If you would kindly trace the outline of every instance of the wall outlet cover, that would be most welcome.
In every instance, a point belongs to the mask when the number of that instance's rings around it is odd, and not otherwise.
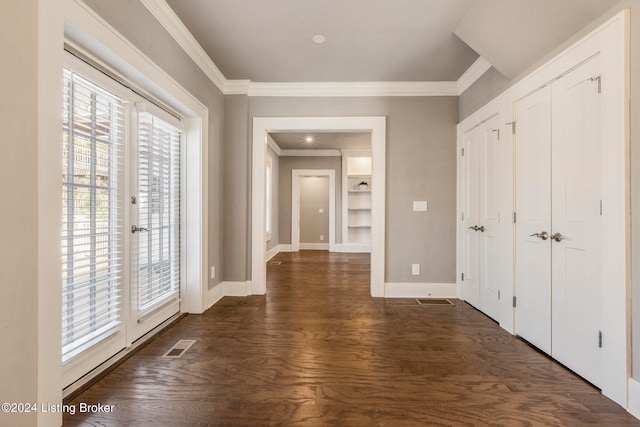
[[[428,206],[427,201],[413,201],[413,211],[426,211],[428,210]]]

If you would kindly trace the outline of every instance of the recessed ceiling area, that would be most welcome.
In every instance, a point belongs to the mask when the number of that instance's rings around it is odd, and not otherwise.
[[[371,134],[360,132],[274,132],[269,134],[281,150],[316,150],[371,149]],[[310,143],[307,139],[311,139]]]
[[[239,1],[217,0],[166,0],[167,3],[227,79],[269,83],[347,82],[456,82],[480,56],[511,80],[548,54],[555,48],[619,2],[615,0],[306,0],[247,0]]]

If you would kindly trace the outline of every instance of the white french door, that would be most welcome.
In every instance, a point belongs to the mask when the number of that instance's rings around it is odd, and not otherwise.
[[[499,222],[499,166],[499,128],[498,117],[495,116],[465,134],[463,144],[464,149],[463,176],[465,188],[464,212],[465,216],[464,225],[465,236],[463,296],[465,300],[496,320],[499,313],[498,275],[499,259],[499,248],[497,238]]]
[[[71,384],[180,310],[180,265],[181,133],[178,120],[152,105],[140,103],[143,99],[75,57],[67,54],[63,74],[63,108],[62,239],[62,354],[64,387]]]
[[[602,365],[599,337],[601,325],[601,222],[602,208],[601,141],[600,62],[597,56],[547,86],[515,103],[516,125],[516,252],[515,283],[517,299],[516,316],[516,333],[596,385],[600,384]]]
[[[131,312],[128,339],[134,341],[180,310],[180,280],[181,276],[180,261],[180,194],[181,132],[179,122],[151,105],[139,102],[136,106],[137,123],[136,127],[137,137],[135,143],[131,144],[132,187],[129,201],[131,209],[130,245],[131,263]]]

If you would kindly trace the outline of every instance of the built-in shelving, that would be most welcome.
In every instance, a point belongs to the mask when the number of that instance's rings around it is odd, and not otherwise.
[[[371,192],[372,181],[371,168],[371,152],[367,150],[344,150],[343,155],[343,195],[345,202],[343,206],[343,244],[347,251],[362,252],[371,252],[371,209],[372,205]]]

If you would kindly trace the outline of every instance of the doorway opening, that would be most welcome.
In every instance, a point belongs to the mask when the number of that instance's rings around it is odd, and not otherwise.
[[[371,134],[372,169],[371,186],[372,211],[371,220],[371,255],[370,294],[375,297],[384,297],[385,251],[385,175],[386,117],[279,117],[277,118],[254,118],[252,140],[252,210],[251,293],[257,295],[266,294],[266,257],[265,226],[266,210],[264,181],[268,134],[275,132],[299,132],[303,131],[324,132],[366,132]]]
[[[292,173],[291,250],[295,252],[302,249],[335,251],[336,237],[335,229],[336,225],[335,213],[336,209],[335,170],[304,170],[294,169]]]

